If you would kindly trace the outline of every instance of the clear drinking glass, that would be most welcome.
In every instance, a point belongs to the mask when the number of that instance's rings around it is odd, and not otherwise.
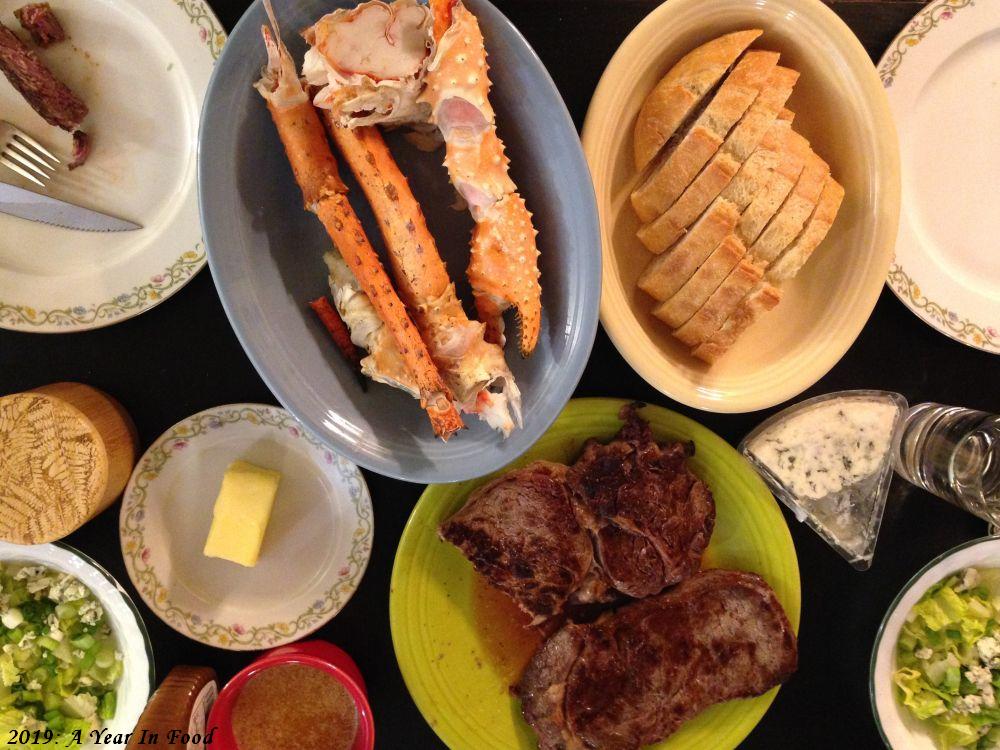
[[[894,437],[894,469],[907,481],[989,522],[993,527],[1000,526],[1000,416],[969,409],[932,403],[923,403],[910,408]]]

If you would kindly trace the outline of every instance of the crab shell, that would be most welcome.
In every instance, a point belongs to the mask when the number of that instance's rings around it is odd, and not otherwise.
[[[425,122],[429,116],[429,107],[417,100],[423,85],[423,76],[434,50],[433,17],[429,9],[415,0],[397,0],[391,4],[376,0],[371,0],[349,10],[341,9],[324,16],[302,34],[310,47],[305,56],[302,73],[307,82],[318,89],[313,101],[316,106],[333,112],[340,126],[347,127],[374,124]]]
[[[519,347],[523,356],[529,356],[534,349],[539,335],[541,320],[541,291],[537,259],[539,255],[535,239],[537,234],[524,201],[518,193],[511,193],[489,209],[474,229],[468,275],[475,297],[479,317],[487,326],[487,339],[502,345],[504,325],[502,317],[503,311],[511,307],[516,310],[520,331]]]

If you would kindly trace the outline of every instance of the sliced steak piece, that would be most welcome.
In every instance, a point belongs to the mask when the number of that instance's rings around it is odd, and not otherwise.
[[[593,548],[587,532],[579,525],[574,514],[565,477],[568,470],[563,464],[536,462],[522,469],[511,472],[476,490],[462,509],[440,527],[440,536],[460,548],[478,572],[493,585],[506,593],[538,623],[561,613],[568,598],[583,582],[593,566]]]
[[[564,626],[545,642],[530,662],[517,688],[525,718],[539,736],[539,747],[543,750],[547,748],[558,748],[562,750],[582,750],[586,748],[569,732],[564,711],[566,683],[572,668],[578,659],[584,644],[584,634],[589,627],[570,623]]]
[[[56,77],[32,49],[25,45],[17,35],[0,22],[0,70],[27,101],[48,123],[73,133],[89,112],[87,106],[78,96]]]
[[[789,678],[797,666],[797,641],[785,614],[772,589],[755,574],[712,569],[698,574],[666,593],[624,606],[588,625],[568,625],[549,638],[532,659],[518,688],[525,718],[539,734],[540,750],[634,750],[667,737],[687,721],[710,706],[723,701],[760,695]]]
[[[83,165],[89,157],[92,147],[92,140],[88,133],[78,130],[72,133],[73,141],[72,160],[68,166],[68,170],[73,170]]]
[[[29,4],[15,10],[14,13],[23,28],[30,33],[35,43],[44,48],[58,42],[64,41],[67,36],[59,20],[47,2]]]
[[[693,574],[698,568],[714,527],[715,507],[711,492],[688,468],[686,461],[694,446],[684,443],[659,444],[654,440],[649,425],[638,416],[636,404],[622,409],[621,417],[626,423],[615,440],[605,445],[592,440],[587,443],[581,456],[568,473],[578,517],[594,536],[598,559],[614,587],[623,594],[637,598],[655,594]]]

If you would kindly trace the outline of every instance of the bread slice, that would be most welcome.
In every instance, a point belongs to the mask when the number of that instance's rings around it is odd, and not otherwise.
[[[674,295],[655,309],[653,314],[672,328],[678,328],[688,321],[702,306],[727,277],[732,270],[746,254],[746,248],[734,234],[728,234],[694,274]]]
[[[688,321],[674,332],[674,336],[690,347],[695,347],[711,337],[718,330],[737,308],[740,302],[763,277],[762,269],[747,260],[742,260],[730,273],[722,283],[711,295],[705,303]]]
[[[673,148],[668,146],[661,159],[654,164],[652,172],[631,195],[632,204],[641,221],[649,222],[657,218],[676,201],[722,144],[731,128],[739,121],[755,99],[778,62],[779,53],[754,50],[745,54],[724,81],[707,106]]]
[[[796,71],[778,66],[772,72],[766,84],[743,117],[732,129],[719,150],[678,199],[664,214],[639,230],[640,237],[646,246],[670,247],[702,213],[711,201],[725,189],[761,142],[786,102],[799,75]]]
[[[756,149],[741,166],[739,172],[722,192],[721,196],[735,203],[742,213],[771,178],[771,174],[778,166],[782,158],[788,131],[791,127],[795,114],[787,110],[782,110]]]
[[[812,215],[799,235],[782,253],[778,259],[768,268],[766,276],[771,281],[778,282],[794,277],[825,237],[836,217],[845,194],[842,186],[833,177],[828,177]]]
[[[659,301],[667,301],[682,287],[726,236],[731,233],[739,217],[739,212],[731,202],[718,199],[695,225],[685,238],[670,251],[653,259],[639,277],[638,287]]]
[[[708,363],[713,363],[726,353],[744,331],[763,314],[772,309],[781,301],[781,291],[768,283],[761,283],[740,302],[736,309],[716,332],[692,350],[694,356]]]
[[[736,232],[742,241],[750,248],[793,190],[802,172],[807,159],[812,153],[807,140],[789,128],[785,133],[785,141],[779,164],[770,175],[766,183],[745,209],[737,225]]]
[[[749,250],[755,261],[766,266],[773,262],[781,253],[799,235],[817,204],[830,172],[829,165],[815,153],[811,153],[793,189],[780,208],[753,244],[749,246]]]
[[[724,35],[702,45],[687,54],[671,68],[647,97],[640,110],[635,126],[633,144],[636,169],[641,171],[649,165],[671,137],[753,41],[764,32],[760,29],[749,29]]]

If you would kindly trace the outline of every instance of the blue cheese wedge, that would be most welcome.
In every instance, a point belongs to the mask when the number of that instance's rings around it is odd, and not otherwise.
[[[779,497],[795,514],[800,521],[805,521],[857,567],[866,568],[870,565],[891,474],[892,439],[896,425],[905,408],[905,402],[897,394],[863,391],[838,394],[811,400],[785,411],[764,423],[745,440],[741,448]]]

